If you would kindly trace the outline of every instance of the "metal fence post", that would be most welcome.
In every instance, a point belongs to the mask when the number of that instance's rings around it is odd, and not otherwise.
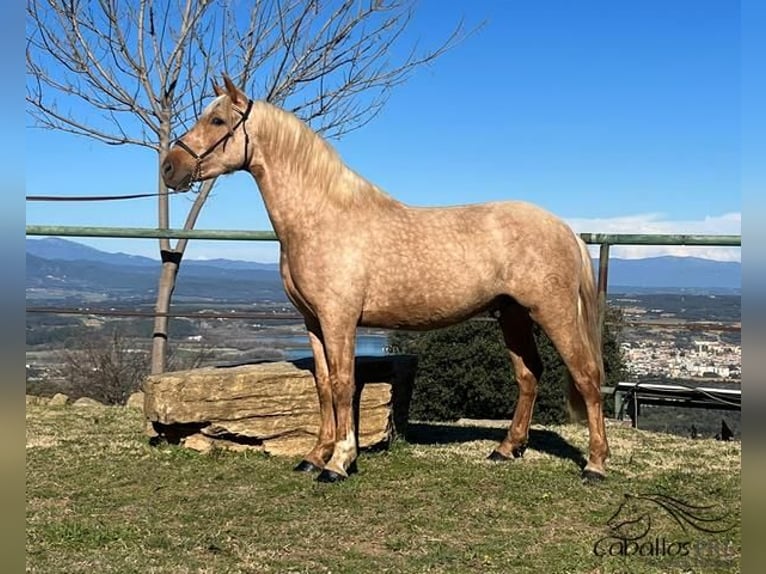
[[[608,275],[609,253],[610,245],[607,241],[600,244],[599,262],[598,285],[598,300],[599,322],[602,331],[605,323],[607,304],[607,293]]]

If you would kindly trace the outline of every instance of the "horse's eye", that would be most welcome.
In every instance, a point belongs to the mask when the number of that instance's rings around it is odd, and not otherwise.
[[[211,124],[216,126],[220,126],[225,124],[224,120],[222,118],[218,117],[213,117],[211,120]]]

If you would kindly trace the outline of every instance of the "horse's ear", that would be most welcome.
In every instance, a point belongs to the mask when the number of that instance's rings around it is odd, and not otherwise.
[[[235,86],[229,77],[225,74],[223,74],[224,85],[227,94],[231,99],[233,104],[238,106],[243,107],[247,104],[248,100],[247,96],[240,90]]]
[[[219,87],[215,82],[216,81],[212,80],[211,81],[215,95],[218,96],[226,95],[226,93],[223,88]]]

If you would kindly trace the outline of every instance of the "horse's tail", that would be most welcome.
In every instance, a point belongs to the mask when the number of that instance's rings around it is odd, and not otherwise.
[[[593,382],[598,385],[598,393],[605,380],[602,347],[602,341],[601,324],[599,318],[597,288],[591,258],[586,244],[579,236],[575,235],[580,251],[581,260],[578,301],[578,321],[581,337],[584,343],[590,351],[590,355],[597,364],[598,374],[598,381]],[[568,409],[571,420],[580,421],[587,419],[587,413],[584,398],[575,385],[571,375],[567,370],[568,386]]]

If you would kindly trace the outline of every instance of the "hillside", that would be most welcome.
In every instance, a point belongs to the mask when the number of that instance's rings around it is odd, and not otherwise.
[[[147,258],[136,260],[129,256],[118,256],[110,260],[92,256],[86,259],[48,259],[27,252],[26,261],[26,277],[27,299],[39,301],[70,299],[80,300],[84,302],[104,300],[115,302],[144,302],[153,300],[156,293],[160,263]],[[174,301],[200,302],[255,301],[260,300],[287,301],[278,271],[273,266],[255,265],[243,265],[238,262],[200,262],[191,261],[181,263]]]

